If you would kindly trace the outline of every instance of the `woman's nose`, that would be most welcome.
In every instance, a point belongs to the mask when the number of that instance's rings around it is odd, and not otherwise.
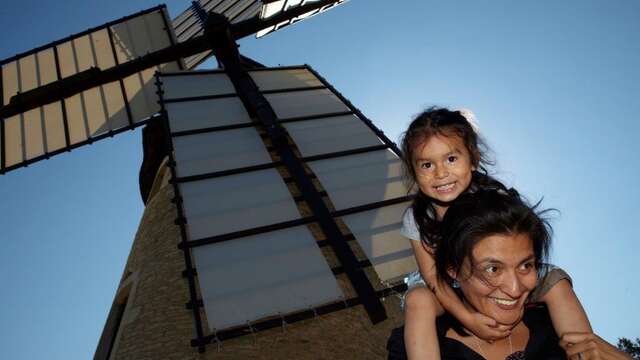
[[[514,272],[508,272],[503,279],[501,287],[502,291],[508,295],[513,298],[517,298],[521,296],[526,290],[526,288],[523,283],[519,276]]]

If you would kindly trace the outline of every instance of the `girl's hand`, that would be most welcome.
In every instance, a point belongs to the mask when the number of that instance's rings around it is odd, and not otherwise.
[[[565,351],[569,360],[590,360],[594,359],[605,360],[632,360],[631,356],[623,352],[593,333],[565,333],[561,338],[560,345]]]
[[[506,325],[498,324],[498,322],[492,318],[478,312],[469,314],[471,315],[464,321],[462,321],[464,326],[479,338],[489,342],[509,336],[512,328]]]

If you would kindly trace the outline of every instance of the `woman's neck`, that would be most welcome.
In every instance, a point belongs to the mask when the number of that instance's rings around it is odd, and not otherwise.
[[[490,342],[480,339],[467,329],[464,330],[471,336],[461,336],[454,329],[449,329],[446,334],[446,337],[454,339],[461,342],[487,360],[504,360],[508,356],[518,351],[524,351],[529,338],[529,331],[522,321],[513,328],[510,336]]]

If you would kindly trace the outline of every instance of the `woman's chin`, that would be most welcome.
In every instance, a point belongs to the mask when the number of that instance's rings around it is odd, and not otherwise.
[[[504,304],[499,304],[492,300],[489,300],[485,305],[485,309],[477,309],[481,312],[491,317],[499,323],[503,325],[510,326],[514,326],[522,319],[523,315],[524,308],[523,303],[519,301],[512,306],[502,305]]]
[[[521,320],[523,316],[523,308],[521,308],[505,311],[507,310],[501,310],[494,312],[494,318],[499,324],[513,327],[518,324]]]

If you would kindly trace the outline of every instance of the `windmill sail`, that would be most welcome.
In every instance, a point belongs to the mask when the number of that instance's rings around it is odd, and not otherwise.
[[[211,50],[201,51],[212,45],[206,37],[201,36],[207,11],[219,11],[233,20],[231,32],[236,39],[273,26],[273,30],[329,8],[344,1],[325,0],[298,2],[293,7],[286,5],[267,19],[260,19],[257,15],[266,4],[258,1],[240,0],[201,0],[175,19],[172,27],[164,5],[137,13],[2,61],[0,77],[0,174],[142,125],[159,110],[152,77],[155,71],[175,71],[196,66],[211,55]],[[174,28],[179,32],[179,38],[173,33]],[[179,57],[186,57],[187,65]]]
[[[60,96],[53,101],[0,120],[0,172],[5,172],[140,125],[159,110],[153,75],[155,71],[176,71],[184,66],[179,60],[155,66],[121,79],[91,88],[66,97]],[[24,95],[36,92],[56,93],[58,89],[50,88],[57,80],[78,78],[88,78],[99,72],[136,59],[149,53],[171,46],[176,40],[169,23],[167,12],[163,5],[103,25],[1,61],[2,106],[19,105]]]
[[[230,23],[235,23],[252,18],[258,15],[262,5],[261,1],[257,0],[199,0],[193,2],[193,5],[176,17],[173,21],[174,31],[179,42],[182,42],[203,34],[204,30],[203,17],[210,11],[224,15],[229,19]],[[207,51],[188,57],[184,59],[185,65],[187,69],[193,69],[212,55],[212,50]]]
[[[208,12],[213,12],[227,16],[231,24],[236,24],[253,19],[269,20],[288,11],[303,8],[309,9],[296,15],[286,16],[275,23],[262,26],[259,22],[252,24],[250,32],[256,33],[256,37],[261,37],[276,31],[287,26],[328,10],[347,1],[345,0],[249,0],[199,0],[193,2],[192,6],[176,17],[173,21],[174,30],[179,42],[186,41],[204,33],[204,20]],[[193,69],[212,55],[212,51],[208,50],[184,59],[187,69]]]
[[[183,228],[183,249],[191,254],[197,278],[201,299],[192,299],[192,304],[202,304],[209,331],[199,329],[198,334],[205,334],[203,338],[194,340],[195,344],[223,338],[250,324],[259,324],[266,319],[344,303],[354,292],[338,285],[336,263],[324,255],[325,240],[315,224],[319,215],[305,207],[303,199],[296,195],[282,161],[271,152],[261,123],[252,119],[224,71],[202,71],[160,74],[159,84],[173,146],[172,170],[180,223]],[[342,232],[357,244],[367,259],[360,262],[373,268],[379,282],[375,287],[384,288],[381,282],[397,284],[399,278],[416,267],[409,243],[398,233],[403,212],[408,204],[407,188],[402,183],[397,148],[327,83],[307,66],[249,70],[249,74],[277,115],[299,157],[331,206],[330,216],[342,226]]]

